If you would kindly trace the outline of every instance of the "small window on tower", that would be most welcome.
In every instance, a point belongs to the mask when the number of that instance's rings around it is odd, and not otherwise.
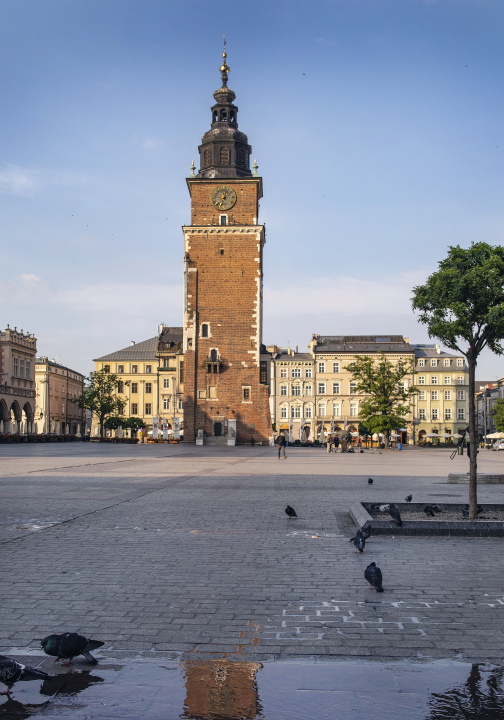
[[[229,149],[224,147],[220,149],[220,162],[224,164],[229,164]]]
[[[224,255],[224,248],[221,248],[220,250],[220,254],[223,255]]]
[[[238,164],[243,167],[245,164],[245,152],[243,149],[239,149],[238,154]]]
[[[204,164],[205,166],[209,166],[211,161],[210,150],[208,149],[206,149],[204,153]]]
[[[201,337],[203,338],[207,338],[209,333],[208,332],[208,324],[202,324],[201,329]]]
[[[228,216],[226,215],[220,215],[220,225],[222,226],[226,226],[228,223]]]

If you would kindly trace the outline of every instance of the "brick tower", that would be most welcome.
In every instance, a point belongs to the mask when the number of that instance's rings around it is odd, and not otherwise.
[[[262,196],[262,179],[250,170],[251,149],[246,135],[238,130],[237,119],[238,108],[233,104],[235,93],[227,87],[228,69],[225,48],[221,67],[222,87],[214,93],[211,129],[204,134],[199,148],[200,169],[197,175],[192,171],[187,181],[191,199],[191,225],[183,227],[185,247],[184,272],[184,439],[190,441],[203,431],[206,443],[247,443],[254,439],[256,443],[267,442],[271,429],[266,372],[261,373],[263,249],[265,238],[264,226],[258,224],[259,201]]]

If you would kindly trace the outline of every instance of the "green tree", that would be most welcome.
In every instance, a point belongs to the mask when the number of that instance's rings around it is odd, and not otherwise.
[[[104,428],[108,430],[116,430],[120,427],[125,427],[125,423],[127,422],[126,418],[119,416],[110,416],[105,420],[104,424]]]
[[[358,391],[368,396],[360,403],[359,414],[369,433],[383,433],[385,438],[385,449],[389,447],[389,431],[399,429],[405,422],[407,416],[410,412],[409,398],[418,391],[412,386],[408,386],[403,379],[415,373],[412,362],[400,360],[396,363],[390,362],[381,351],[376,361],[369,357],[357,355],[355,361],[351,362],[345,369],[351,372],[353,378],[357,383]]]
[[[495,426],[498,432],[504,432],[504,399],[498,399],[495,403],[492,409],[490,414],[495,418]]]
[[[72,401],[81,409],[89,410],[98,417],[100,428],[100,436],[103,436],[104,423],[107,416],[112,414],[121,415],[126,404],[126,400],[117,395],[118,390],[124,385],[129,385],[128,380],[124,383],[118,375],[108,373],[104,370],[99,370],[91,373],[87,379],[87,384],[82,393],[79,397]]]
[[[131,417],[127,419],[123,425],[123,427],[131,430],[131,436],[135,433],[140,429],[144,427],[145,423],[141,418],[137,417]]]
[[[430,276],[425,284],[414,288],[412,301],[413,309],[419,312],[419,320],[427,326],[429,337],[441,340],[445,346],[464,355],[467,360],[469,379],[469,425],[470,447],[469,517],[474,520],[477,516],[477,432],[475,398],[475,374],[478,356],[486,346],[499,356],[504,352],[500,342],[504,337],[504,247],[475,242],[467,249],[450,245],[448,256],[438,263],[439,270]]]

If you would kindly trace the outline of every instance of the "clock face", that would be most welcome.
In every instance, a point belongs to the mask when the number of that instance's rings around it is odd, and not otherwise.
[[[219,185],[211,192],[211,200],[215,207],[220,210],[227,210],[233,207],[237,200],[236,192],[230,187],[225,185]]]

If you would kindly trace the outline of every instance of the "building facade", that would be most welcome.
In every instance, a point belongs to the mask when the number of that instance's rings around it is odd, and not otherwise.
[[[262,196],[262,179],[250,170],[251,149],[245,134],[238,130],[235,94],[227,85],[228,69],[225,52],[221,69],[222,87],[214,93],[215,103],[211,109],[211,129],[204,134],[199,148],[200,168],[197,177],[193,171],[187,181],[191,202],[191,225],[184,227],[184,397],[185,439],[191,441],[198,435],[208,442],[221,443],[220,438],[227,437],[230,441],[267,443],[271,432],[267,377],[261,374],[263,254],[265,230],[258,220],[259,201]]]
[[[427,440],[429,435],[453,436],[462,432],[468,425],[468,367],[464,356],[443,351],[437,344],[423,345],[413,345],[415,356],[415,384],[419,391],[414,397],[414,420],[416,441]]]
[[[476,395],[475,400],[476,404],[477,422],[478,435],[480,442],[490,435],[497,432],[495,422],[495,418],[492,411],[497,401],[504,399],[504,378],[499,378],[498,380],[489,382],[484,381],[476,382]]]
[[[34,433],[35,408],[36,404],[35,377],[36,340],[34,335],[11,329],[8,324],[6,330],[0,333],[0,432],[11,433]]]
[[[81,395],[84,388],[84,376],[80,373],[64,366],[54,360],[45,356],[36,358],[35,367],[36,394],[35,432],[41,433],[72,434],[77,435],[84,434],[85,416],[85,411],[80,409],[74,401]]]
[[[379,358],[379,353],[383,353],[387,360],[394,364],[401,360],[414,364],[414,351],[408,340],[401,335],[377,336],[321,336],[314,334],[309,347],[314,360],[315,433],[317,438],[323,428],[327,434],[333,422],[335,431],[358,432],[358,427],[362,419],[360,413],[360,404],[367,396],[360,393],[356,382],[347,368],[357,355],[368,356],[375,360]],[[401,431],[401,442],[406,443],[413,443],[413,414],[398,431]],[[410,387],[414,384],[412,374],[406,376],[403,382]]]
[[[271,348],[272,352],[271,357],[270,390],[272,422],[276,432],[289,430],[291,424],[294,440],[310,439],[313,434],[313,423],[316,416],[315,405],[315,384],[316,380],[314,370],[315,361],[311,354],[297,352],[291,349]],[[306,438],[301,438],[303,430]]]
[[[123,417],[137,417],[143,420],[147,432],[152,431],[153,417],[166,418],[171,429],[173,425],[173,417],[181,419],[181,428],[184,429],[184,408],[183,404],[184,382],[184,359],[182,347],[183,334],[181,327],[170,327],[160,325],[156,336],[140,343],[133,342],[127,347],[94,360],[96,370],[103,370],[119,376],[121,383],[117,394],[126,401]],[[93,415],[91,432],[93,436],[99,432],[99,423],[97,417]]]

